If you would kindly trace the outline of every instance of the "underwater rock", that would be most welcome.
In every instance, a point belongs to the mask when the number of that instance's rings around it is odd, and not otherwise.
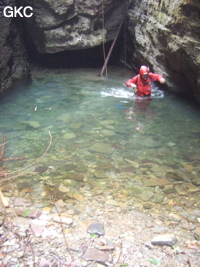
[[[115,132],[118,133],[126,135],[128,134],[127,129],[123,126],[118,126],[115,128]]]
[[[72,129],[78,129],[84,126],[86,124],[82,121],[76,121],[78,122],[74,122],[68,125],[69,128]]]
[[[200,241],[200,227],[197,227],[194,232],[194,236],[196,240]]]
[[[143,206],[144,209],[151,209],[151,204],[147,202],[148,203],[144,203]]]
[[[186,162],[181,162],[181,164],[184,168],[185,170],[189,172],[193,171],[194,167],[190,164]]]
[[[144,202],[146,202],[150,200],[154,195],[155,194],[151,191],[146,190],[142,192],[139,196]]]
[[[139,162],[138,164],[137,162],[127,159],[124,160],[126,161],[130,164],[135,168],[139,168],[140,164],[139,166]]]
[[[64,186],[66,185],[60,184],[58,188],[61,192],[65,192],[65,193],[70,191],[69,187]]]
[[[43,173],[49,169],[49,167],[47,166],[39,166],[35,168],[34,171],[35,172],[39,173]]]
[[[103,120],[105,121],[100,121],[99,124],[102,125],[106,126],[109,125],[113,124],[116,122],[113,120]]]
[[[176,185],[175,189],[176,187],[176,190],[180,196],[184,196],[188,195],[188,193],[186,189],[183,185]]]
[[[153,199],[154,203],[159,203],[163,202],[164,198],[164,195],[162,195],[156,194]]]
[[[76,169],[74,168],[78,167],[74,164],[67,164],[65,167],[66,172],[67,171],[71,171]]]
[[[161,142],[153,140],[152,138],[146,138],[147,139],[144,139],[142,144],[144,144],[142,145],[149,148],[153,148],[160,147],[162,146],[161,143]]]
[[[63,138],[66,139],[72,139],[76,137],[77,136],[73,133],[67,133],[63,135]]]
[[[200,179],[198,175],[198,177],[195,175],[190,175],[189,177],[192,183],[197,186],[200,186]]]
[[[186,187],[187,187],[189,192],[194,193],[200,191],[200,188],[191,183],[185,183]]]
[[[166,178],[171,179],[178,181],[181,181],[185,179],[181,177],[177,174],[178,173],[173,172],[168,172],[165,174]]]
[[[93,171],[95,172],[93,173],[96,178],[101,179],[108,177],[107,176],[104,171],[100,170],[95,170],[97,171]]]
[[[24,124],[28,126],[28,127],[35,128],[35,129],[41,127],[40,123],[36,121],[28,121],[24,122],[21,122]]]
[[[82,164],[80,164],[80,166],[78,161],[76,168],[75,169],[76,172],[81,173],[85,173],[87,171],[87,167]]]
[[[78,181],[80,182],[83,181],[84,177],[85,176],[81,174],[74,171],[68,171],[70,172],[66,173],[64,179],[68,179]]]
[[[106,137],[108,136],[112,136],[115,135],[115,132],[110,130],[102,130],[101,133],[103,135]]]
[[[111,154],[113,151],[114,150],[112,146],[108,144],[102,143],[95,143],[95,144],[89,147],[88,150],[99,153]]]
[[[112,163],[110,162],[101,162],[103,163],[99,163],[97,169],[100,170],[110,170],[114,169],[114,167]]]
[[[73,196],[74,199],[80,202],[84,201],[84,197],[80,194],[78,193],[74,193]]]
[[[18,185],[18,190],[20,190],[20,191],[26,188],[32,189],[33,188],[37,187],[37,185],[36,185],[34,180],[30,180],[26,179],[26,181],[19,181],[17,185]],[[4,187],[3,187],[5,191],[6,189],[5,185]]]
[[[142,180],[145,186],[149,187],[164,186],[169,184],[170,183],[167,179],[163,178],[159,178],[152,176],[151,175],[149,179],[146,179],[148,178],[142,179]]]
[[[60,115],[57,119],[58,120],[63,121],[61,122],[66,122],[70,121],[70,114],[68,113],[64,113]]]
[[[176,189],[171,185],[167,186],[163,189],[163,191],[166,195],[167,194],[176,193]]]

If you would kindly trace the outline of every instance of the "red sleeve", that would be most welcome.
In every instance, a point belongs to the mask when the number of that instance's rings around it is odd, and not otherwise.
[[[149,77],[150,76],[152,81],[160,81],[161,78],[163,78],[161,75],[153,73],[149,73]]]
[[[137,76],[133,77],[133,78],[128,80],[126,83],[126,84],[129,88],[131,83],[132,83],[136,84],[137,82]]]

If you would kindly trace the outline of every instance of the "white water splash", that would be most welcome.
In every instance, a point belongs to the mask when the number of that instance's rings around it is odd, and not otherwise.
[[[108,88],[104,90],[101,91],[101,97],[106,97],[111,96],[117,98],[134,99],[136,98],[136,96],[133,92],[132,90],[128,89],[121,87],[123,88]],[[163,98],[164,96],[164,92],[158,88],[152,88],[151,98]]]

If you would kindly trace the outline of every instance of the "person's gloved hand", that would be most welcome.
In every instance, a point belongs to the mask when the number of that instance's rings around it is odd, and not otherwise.
[[[163,78],[161,78],[159,82],[162,84],[165,83],[165,79]]]
[[[135,93],[137,90],[137,86],[133,83],[132,83],[130,85],[133,89]]]

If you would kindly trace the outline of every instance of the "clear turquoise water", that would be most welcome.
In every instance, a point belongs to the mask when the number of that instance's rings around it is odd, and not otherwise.
[[[152,98],[145,101],[135,98],[131,90],[125,86],[125,81],[132,76],[131,72],[118,68],[110,68],[108,77],[103,78],[99,77],[100,69],[47,69],[33,66],[32,75],[32,82],[14,86],[12,90],[1,96],[0,105],[0,137],[3,141],[3,134],[7,137],[4,158],[27,156],[27,159],[13,161],[1,162],[1,167],[5,167],[8,172],[22,173],[24,177],[19,177],[11,181],[17,185],[25,181],[30,181],[29,187],[38,187],[47,181],[57,186],[69,178],[69,174],[81,175],[81,182],[73,181],[70,185],[70,191],[81,193],[85,198],[100,188],[105,196],[109,195],[117,201],[126,203],[132,199],[141,203],[140,197],[129,189],[135,187],[145,190],[144,180],[153,177],[168,179],[172,186],[181,185],[185,192],[165,195],[162,187],[149,188],[154,192],[165,196],[161,204],[167,204],[169,199],[187,199],[194,198],[199,204],[198,193],[188,190],[186,183],[199,187],[198,182],[200,175],[199,161],[200,157],[200,110],[184,100],[163,91],[158,88],[154,88]],[[47,167],[46,172],[36,173],[35,168],[43,166]],[[49,133],[53,136],[50,148],[45,155],[41,158],[48,146],[50,138]],[[168,173],[172,173],[178,177],[175,181]],[[115,189],[112,185],[113,181],[118,184]],[[28,172],[28,177],[24,176],[23,172]],[[28,169],[27,166],[36,160]],[[151,198],[152,203],[156,202]]]

